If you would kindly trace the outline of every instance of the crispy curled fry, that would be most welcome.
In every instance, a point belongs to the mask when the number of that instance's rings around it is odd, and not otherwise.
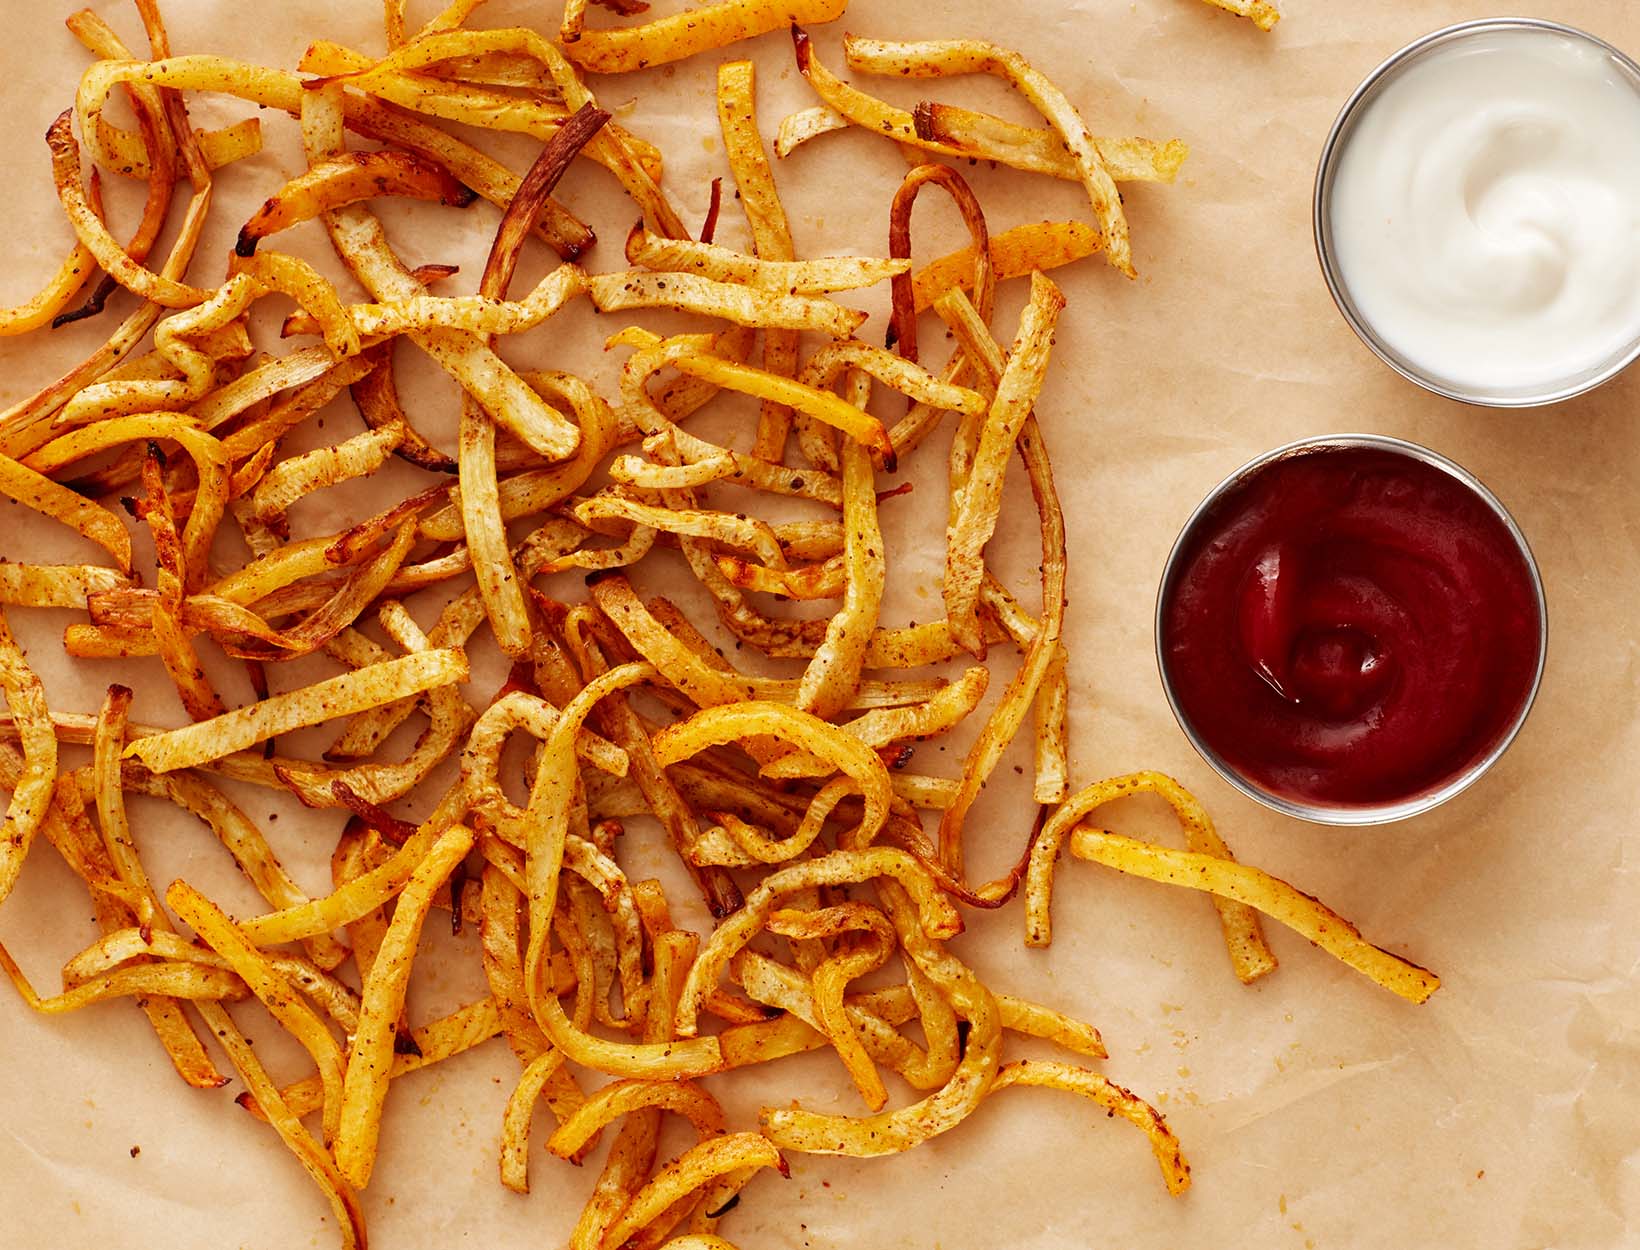
[[[67,109],[54,120],[47,133],[59,198],[82,245],[91,253],[101,268],[115,281],[141,297],[168,308],[188,309],[207,300],[209,292],[142,267],[111,235],[88,198],[83,185],[80,151],[72,132],[73,109]]]
[[[1083,789],[1064,803],[1049,820],[1032,848],[1026,879],[1026,945],[1047,946],[1051,940],[1050,903],[1055,863],[1068,836],[1099,807],[1132,794],[1155,793],[1168,804],[1186,834],[1187,846],[1193,852],[1234,862],[1233,856],[1200,803],[1176,781],[1160,773],[1144,772],[1109,779]],[[1245,985],[1274,970],[1277,963],[1263,936],[1256,912],[1247,904],[1215,896],[1214,901],[1234,971]]]
[[[993,1092],[1015,1085],[1054,1088],[1081,1095],[1138,1126],[1149,1138],[1168,1192],[1176,1196],[1186,1192],[1190,1183],[1190,1167],[1183,1157],[1179,1142],[1159,1111],[1127,1090],[1095,1072],[1052,1061],[1020,1060],[1003,1065],[993,1086]]]

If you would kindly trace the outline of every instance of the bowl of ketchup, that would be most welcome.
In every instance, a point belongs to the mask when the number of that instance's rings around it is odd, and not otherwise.
[[[1341,435],[1298,441],[1254,459],[1215,488],[1189,518],[1165,565],[1156,607],[1156,649],[1164,690],[1182,728],[1206,761],[1239,790],[1272,808],[1310,821],[1344,825],[1380,824],[1426,811],[1470,786],[1499,758],[1523,725],[1540,683],[1546,654],[1546,607],[1540,575],[1525,538],[1502,504],[1479,480],[1446,458],[1410,442],[1374,435]]]

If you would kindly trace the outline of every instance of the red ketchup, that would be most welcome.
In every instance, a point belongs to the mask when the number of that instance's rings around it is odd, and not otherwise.
[[[1161,652],[1179,709],[1204,746],[1261,790],[1290,800],[1320,806],[1378,806],[1413,798],[1447,783],[1479,761],[1510,732],[1534,688],[1543,626],[1533,575],[1517,539],[1491,506],[1462,481],[1410,455],[1379,448],[1341,446],[1309,449],[1260,466],[1214,501],[1193,528],[1177,559],[1161,609]]]

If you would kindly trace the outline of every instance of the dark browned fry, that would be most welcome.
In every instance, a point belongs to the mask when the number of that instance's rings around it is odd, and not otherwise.
[[[393,343],[387,342],[367,353],[378,360],[377,366],[351,386],[351,394],[363,420],[373,429],[396,428],[404,434],[392,453],[424,470],[452,474],[458,472],[458,461],[435,448],[417,431],[402,406],[397,386],[393,360]],[[419,281],[429,281],[424,270],[418,270]]]
[[[710,243],[714,240],[722,203],[722,177],[712,178],[709,204],[698,239],[704,243]]]
[[[239,256],[253,256],[260,240],[325,212],[373,198],[394,196],[433,201],[447,206],[466,207],[477,198],[476,193],[458,181],[445,167],[413,152],[385,150],[351,152],[315,166],[297,176],[267,200],[240,230],[235,250]]]
[[[902,259],[911,257],[911,212],[921,188],[930,183],[938,184],[950,196],[960,212],[972,238],[976,260],[975,290],[988,291],[991,287],[989,233],[983,211],[967,182],[952,167],[931,163],[918,166],[906,175],[890,204],[889,253],[892,258]],[[912,276],[908,271],[891,278],[892,312],[885,345],[913,362],[918,359],[915,300]],[[989,317],[988,304],[977,301],[983,319]]]

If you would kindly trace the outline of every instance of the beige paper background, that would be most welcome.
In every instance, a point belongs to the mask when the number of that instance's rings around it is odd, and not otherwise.
[[[743,1247],[1018,1247],[1589,1248],[1633,1246],[1640,1213],[1640,1003],[1633,992],[1640,924],[1634,820],[1640,547],[1635,374],[1553,411],[1500,415],[1431,398],[1395,377],[1358,344],[1331,305],[1313,258],[1308,217],[1314,160],[1336,109],[1362,75],[1400,44],[1446,22],[1493,13],[1484,3],[1291,0],[1272,37],[1191,0],[964,0],[916,7],[858,0],[845,21],[818,34],[820,54],[840,69],[840,28],[893,37],[981,35],[1016,45],[1066,89],[1099,132],[1185,137],[1194,151],[1178,186],[1128,189],[1140,282],[1131,286],[1092,261],[1059,275],[1071,302],[1040,411],[1071,522],[1075,781],[1151,765],[1176,773],[1208,802],[1237,852],[1331,901],[1372,936],[1439,969],[1446,985],[1426,1008],[1409,1008],[1281,931],[1271,934],[1283,968],[1259,987],[1234,984],[1202,900],[1073,864],[1062,870],[1053,948],[1025,951],[1018,904],[976,922],[957,948],[990,978],[1098,1021],[1111,1048],[1110,1075],[1163,1105],[1195,1165],[1196,1187],[1178,1202],[1165,1196],[1140,1135],[1061,1094],[1004,1093],[957,1132],[903,1157],[872,1162],[794,1158],[794,1179],[759,1178],[723,1230]],[[1197,759],[1169,717],[1154,673],[1149,626],[1154,583],[1177,526],[1211,484],[1256,452],[1303,434],[1373,430],[1422,440],[1479,473],[1512,509],[1539,554],[1552,612],[1550,663],[1536,711],[1516,746],[1485,782],[1437,813],[1384,830],[1327,830],[1275,817],[1235,794]],[[129,1004],[41,1020],[0,994],[0,1243],[33,1247],[292,1247],[335,1244],[327,1210],[287,1155],[222,1092],[185,1091]],[[375,1246],[391,1248],[559,1245],[593,1178],[535,1151],[533,1195],[521,1200],[495,1182],[495,1139],[516,1063],[499,1043],[394,1086],[380,1165],[365,1199]],[[6,4],[0,163],[6,182],[3,299],[28,292],[67,246],[40,136],[70,95],[84,56],[60,26],[68,4]],[[879,140],[828,135],[778,167],[801,252],[880,250],[900,158]],[[169,0],[177,51],[223,51],[289,67],[314,36],[380,50],[375,2]],[[594,83],[604,103],[666,150],[670,191],[698,223],[709,178],[723,171],[708,87],[715,57],[639,77]],[[0,917],[0,935],[42,987],[94,930],[79,890],[42,846]],[[181,711],[151,665],[62,663],[58,638],[69,613],[11,614],[58,707],[91,711],[108,680],[137,684],[141,719],[179,721]],[[897,616],[937,611],[936,450],[911,474],[923,488],[890,520]],[[140,801],[137,831],[157,881],[183,873],[250,912],[256,905],[206,832]],[[721,1088],[742,1123],[764,1098],[859,1109],[827,1055],[754,1072]],[[268,115],[269,153],[222,178],[217,235],[194,275],[213,279],[232,229],[297,161],[285,118]],[[246,801],[299,878],[319,892],[340,819],[254,793]],[[460,260],[474,274],[496,214],[482,205],[427,232],[421,210],[383,214],[411,261]],[[995,227],[1080,212],[1076,189],[1010,172],[973,171]],[[0,402],[31,392],[107,332],[87,327],[0,346]],[[477,989],[472,939],[433,941],[411,1012],[424,1019]],[[528,335],[511,353],[611,378],[590,316]],[[564,191],[606,238],[591,266],[612,269],[631,212],[599,172],[580,169]],[[92,559],[72,540],[0,502],[0,554],[13,559]],[[759,44],[763,129],[810,99],[778,35]],[[1535,7],[1640,51],[1640,12],[1619,0],[1583,0]],[[970,824],[980,869],[1008,860],[1021,837],[1019,806],[996,794]],[[297,524],[318,533],[417,475],[303,503]],[[1028,506],[993,549],[1005,577],[1024,587],[1034,567]],[[417,419],[448,430],[453,393],[421,370]],[[948,209],[919,209],[920,251],[945,251],[958,237]],[[994,83],[922,84],[941,99],[1014,108]],[[482,18],[556,22],[556,6],[495,2]],[[635,829],[623,854],[636,874],[657,870],[663,856]],[[250,1031],[283,1073],[299,1068],[263,1019]],[[359,420],[339,404],[308,443],[352,434]],[[96,3],[135,44],[141,35],[124,5]],[[245,106],[211,100],[195,116],[233,120]],[[915,766],[950,773],[955,761],[928,746]],[[317,258],[327,247],[311,226],[290,243]],[[997,321],[1005,333],[1019,303],[1013,291]],[[730,201],[724,239],[743,238]],[[520,168],[529,147],[502,146]]]

